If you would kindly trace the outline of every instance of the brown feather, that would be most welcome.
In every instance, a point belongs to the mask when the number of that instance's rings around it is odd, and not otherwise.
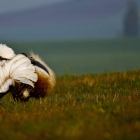
[[[35,83],[35,87],[33,92],[32,95],[32,96],[36,98],[43,97],[44,97],[49,94],[54,85],[50,80],[49,77],[45,76],[43,73],[37,72],[38,77],[38,81]]]
[[[12,95],[13,95],[14,101],[18,101],[18,99],[21,101],[26,101],[31,97],[26,97],[28,98],[24,97],[23,93],[26,89],[30,92],[29,93],[33,92],[34,88],[33,90],[33,87],[27,84],[16,82],[15,83],[15,84],[11,91]]]

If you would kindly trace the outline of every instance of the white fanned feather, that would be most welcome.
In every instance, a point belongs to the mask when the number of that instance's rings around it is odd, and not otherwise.
[[[14,51],[10,48],[4,44],[0,44],[0,57],[3,58],[10,60],[11,59],[15,56]]]
[[[0,60],[0,66],[2,66],[6,61],[7,60]]]
[[[0,93],[3,93],[8,91],[11,84],[12,86],[14,82],[15,81],[20,82],[22,83],[31,85],[33,88],[34,86],[33,82],[36,82],[38,78],[36,73],[35,72],[35,68],[31,63],[31,62],[27,57],[22,54],[18,54],[20,55],[16,55],[13,59],[8,61],[3,64],[3,66],[0,66]]]

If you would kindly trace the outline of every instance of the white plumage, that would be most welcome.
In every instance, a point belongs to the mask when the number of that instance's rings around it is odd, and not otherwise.
[[[4,64],[7,60],[11,60],[15,55],[14,51],[10,48],[4,44],[0,44],[0,66]]]
[[[4,44],[0,44],[0,57],[7,59],[12,59],[15,55],[14,51],[10,48]]]
[[[34,89],[34,82],[36,82],[38,78],[36,73],[35,72],[35,68],[31,63],[31,62],[27,57],[22,54],[18,54],[20,55],[16,55],[13,59],[6,62],[0,67],[0,93],[4,93],[8,91],[11,85],[12,86],[14,87],[15,82],[17,82],[27,84],[33,87]]]

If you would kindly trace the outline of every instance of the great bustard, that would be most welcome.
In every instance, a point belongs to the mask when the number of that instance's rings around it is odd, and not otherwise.
[[[20,61],[20,57],[16,57],[19,56],[19,55],[24,57],[24,60],[26,57],[26,62],[28,59],[28,61],[34,70],[32,74],[34,73],[36,75],[36,79],[31,79],[33,84],[31,86],[31,82],[30,85],[28,82],[26,83],[17,79],[15,80],[14,78],[13,82],[14,80],[12,87],[10,84],[8,90],[5,92],[0,92],[0,98],[6,94],[7,92],[11,91],[14,98],[18,100],[18,97],[21,101],[25,101],[27,100],[31,97],[39,98],[40,97],[45,97],[51,90],[54,87],[55,83],[55,75],[54,73],[40,57],[32,52],[31,52],[29,56],[23,53],[24,54],[15,55],[13,50],[5,45],[0,44],[0,64],[1,69],[4,69],[5,64],[11,64],[11,67],[15,67],[15,69],[18,68],[18,67],[22,68],[23,67],[25,73],[26,71],[26,75],[31,74],[31,73],[26,66],[25,68],[23,64],[22,66],[22,63],[17,63],[15,62]],[[21,71],[19,72],[18,69],[15,71],[23,74],[23,70],[22,73]],[[0,87],[3,87],[3,85],[4,84],[0,83]],[[18,77],[18,75],[15,73],[17,77]],[[21,61],[21,62],[25,62],[23,61]],[[27,77],[26,77],[27,79],[29,78]],[[2,78],[1,76],[0,79]],[[11,76],[10,74],[9,76]],[[15,60],[17,61],[14,61]],[[19,76],[20,77],[20,74]]]

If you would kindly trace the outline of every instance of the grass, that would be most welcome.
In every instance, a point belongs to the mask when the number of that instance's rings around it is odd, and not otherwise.
[[[43,139],[47,140],[60,139],[60,140],[67,139],[85,140],[89,139],[94,140],[92,139],[99,140],[103,139],[116,140],[125,140],[123,139],[131,140],[135,140],[140,139],[140,73],[139,69],[134,71],[124,72],[109,73],[99,74],[91,74],[75,76],[66,74],[62,76],[57,76],[57,82],[56,86],[50,95],[43,99],[36,100],[34,99],[29,100],[29,102],[25,103],[14,103],[11,95],[10,94],[2,98],[0,102],[0,140],[5,139],[24,140],[28,139],[33,140]]]

